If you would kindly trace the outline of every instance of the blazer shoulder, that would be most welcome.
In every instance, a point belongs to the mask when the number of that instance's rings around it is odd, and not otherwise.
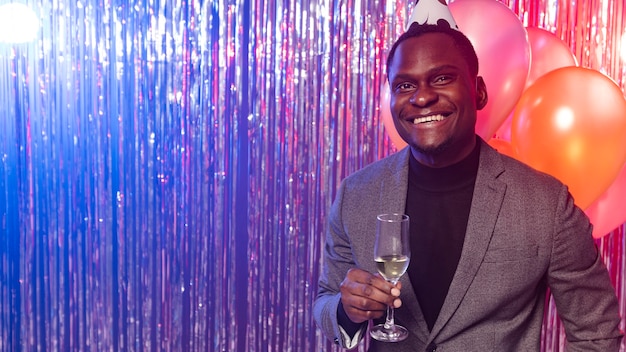
[[[404,171],[408,172],[408,160],[410,153],[410,149],[407,147],[397,152],[389,155],[358,170],[346,177],[343,181],[347,186],[361,185],[366,187],[373,183],[378,183],[382,180],[389,178],[394,178]]]

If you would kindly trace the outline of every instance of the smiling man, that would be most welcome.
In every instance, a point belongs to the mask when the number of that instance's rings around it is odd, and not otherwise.
[[[459,32],[451,30],[445,30],[438,26],[422,26],[414,24],[397,42],[391,51],[388,60],[388,77],[391,93],[390,105],[395,126],[400,136],[411,146],[412,154],[420,163],[433,167],[442,167],[456,163],[466,157],[474,148],[476,139],[474,129],[477,115],[476,111],[483,108],[487,102],[487,91],[482,77],[477,76],[478,70],[478,63],[468,40]]]
[[[315,319],[324,333],[343,347],[352,348],[366,336],[369,321],[384,319],[387,305],[395,306],[396,322],[409,330],[409,337],[404,341],[392,343],[370,340],[370,351],[539,351],[546,294],[550,289],[566,331],[568,351],[619,351],[622,336],[618,302],[608,274],[591,235],[591,226],[584,212],[576,207],[566,187],[560,182],[494,150],[475,133],[477,111],[486,105],[488,98],[485,82],[478,74],[478,59],[470,42],[456,27],[450,15],[441,20],[429,16],[413,16],[431,22],[413,24],[393,45],[387,61],[391,111],[396,129],[408,147],[347,177],[342,183],[330,211],[323,270],[314,307]],[[373,253],[376,215],[394,212],[410,216],[411,256],[407,273],[395,287],[377,274]]]

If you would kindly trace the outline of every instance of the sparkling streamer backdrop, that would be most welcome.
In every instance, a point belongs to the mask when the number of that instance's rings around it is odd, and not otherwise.
[[[409,13],[410,1],[310,0],[138,0],[13,0],[34,9],[40,24],[35,40],[22,44],[0,43],[0,351],[144,351],[337,351],[314,327],[311,307],[317,288],[327,210],[342,177],[396,150],[383,129],[379,108],[387,50],[403,28]],[[581,66],[596,69],[611,77],[624,89],[626,71],[620,48],[626,27],[624,0],[503,0],[527,25],[548,29],[568,43]],[[622,315],[626,315],[625,230],[623,225],[598,241],[620,299]],[[563,351],[564,336],[552,302],[548,302],[543,342],[545,351]]]

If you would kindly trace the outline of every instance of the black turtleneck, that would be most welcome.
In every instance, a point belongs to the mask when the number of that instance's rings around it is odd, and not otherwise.
[[[431,168],[419,163],[414,157],[410,157],[409,178],[406,211],[410,218],[411,244],[411,258],[408,274],[429,329],[433,327],[443,304],[460,258],[464,240],[478,167],[480,146],[479,141],[473,151],[459,163],[443,168]]]

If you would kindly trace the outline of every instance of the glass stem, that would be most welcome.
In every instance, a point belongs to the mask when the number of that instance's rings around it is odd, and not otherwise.
[[[392,329],[394,326],[394,310],[393,306],[389,305],[387,308],[387,313],[386,320],[384,324],[384,328],[387,329]]]
[[[386,319],[384,324],[384,328],[387,330],[389,329],[393,329],[395,324],[393,302],[392,305],[387,306],[387,312]],[[395,286],[398,280],[391,280],[390,282]]]

